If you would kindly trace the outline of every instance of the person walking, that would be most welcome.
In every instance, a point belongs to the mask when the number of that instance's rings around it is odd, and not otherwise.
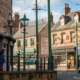
[[[3,64],[5,61],[5,59],[3,54],[0,50],[0,71],[3,71]]]

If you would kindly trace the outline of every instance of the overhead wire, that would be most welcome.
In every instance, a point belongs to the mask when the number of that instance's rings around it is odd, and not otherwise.
[[[70,0],[68,0],[68,1],[77,5],[80,5],[80,4],[74,2]]]
[[[41,1],[37,4],[40,5],[42,1],[43,0],[39,0]]]
[[[18,13],[27,9],[31,7],[31,6],[28,7],[23,9],[19,11],[17,11]],[[73,3],[77,5],[80,5],[80,4],[78,4],[70,0],[68,0],[68,1]],[[42,1],[43,0],[39,0],[41,1],[37,4],[40,5]],[[64,6],[62,5],[57,5],[59,6],[55,6],[55,7]],[[56,11],[55,9],[55,12],[63,12],[61,11]],[[47,9],[44,9],[40,7],[41,9],[45,10]],[[12,13],[13,14],[16,12]]]

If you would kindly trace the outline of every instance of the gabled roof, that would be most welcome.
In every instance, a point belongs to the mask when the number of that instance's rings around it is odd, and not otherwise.
[[[59,20],[51,29],[51,31],[62,30],[66,29],[75,28],[76,26],[75,22],[73,20],[73,15],[74,13],[78,13],[80,16],[80,10],[77,11],[68,13],[66,16],[70,18],[70,21],[68,22],[64,25],[60,25],[60,24]],[[80,22],[78,22],[78,26],[80,27]]]
[[[35,36],[36,34],[36,25],[29,25],[31,26],[26,26],[26,32],[29,34],[26,34],[26,37]],[[23,33],[20,32],[23,32],[23,28],[22,28],[16,32],[13,36],[14,38],[18,39],[19,38],[23,38]],[[42,22],[44,23],[38,24],[38,34],[47,24],[47,22]]]

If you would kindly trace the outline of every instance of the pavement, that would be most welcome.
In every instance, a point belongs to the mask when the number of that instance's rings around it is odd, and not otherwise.
[[[60,70],[62,71],[58,70],[57,71],[57,80],[80,80],[80,73],[77,72],[79,71],[73,70],[65,70],[67,71],[63,70],[64,71]]]

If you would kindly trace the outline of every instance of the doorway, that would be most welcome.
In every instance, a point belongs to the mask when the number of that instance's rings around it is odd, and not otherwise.
[[[68,61],[67,60],[67,65],[68,69],[70,69],[74,68],[74,53],[68,53],[67,59]]]

